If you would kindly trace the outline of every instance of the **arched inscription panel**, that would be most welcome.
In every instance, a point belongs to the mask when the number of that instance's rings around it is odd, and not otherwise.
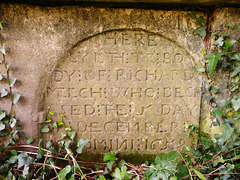
[[[194,62],[189,54],[180,46],[170,40],[159,35],[143,31],[137,31],[123,30],[117,31],[107,32],[90,38],[84,41],[74,48],[64,60],[57,65],[50,79],[50,84],[47,90],[47,95],[45,101],[45,106],[51,106],[54,111],[64,114],[64,121],[72,127],[77,133],[79,138],[85,138],[90,139],[90,143],[86,146],[87,151],[96,152],[102,152],[109,149],[120,149],[121,152],[126,153],[138,152],[155,154],[161,152],[168,151],[173,147],[181,147],[191,142],[184,134],[184,123],[190,123],[198,124],[200,107],[200,91],[201,81],[196,69]]]

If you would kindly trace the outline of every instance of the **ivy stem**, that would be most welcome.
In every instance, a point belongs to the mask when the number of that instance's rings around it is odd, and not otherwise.
[[[11,85],[10,80],[9,71],[9,67],[7,65],[6,61],[6,57],[2,52],[3,58],[3,64],[5,68],[6,72],[6,77],[9,88],[9,93],[11,102],[10,113],[13,111],[13,100],[12,93],[12,89],[10,83]],[[2,44],[1,44],[2,46],[4,45]]]

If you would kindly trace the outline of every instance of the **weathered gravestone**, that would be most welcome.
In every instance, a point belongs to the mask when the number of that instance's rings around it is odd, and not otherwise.
[[[129,9],[118,9],[67,7],[35,7],[24,5],[17,5],[1,4],[2,23],[6,27],[2,32],[8,52],[7,60],[17,71],[11,71],[13,76],[18,77],[18,85],[14,90],[22,94],[22,98],[15,110],[25,129],[26,135],[37,137],[43,137],[39,131],[45,119],[41,118],[48,106],[57,114],[61,113],[65,116],[62,120],[78,133],[76,137],[90,139],[84,152],[100,154],[111,149],[118,149],[123,154],[137,153],[146,154],[156,154],[167,152],[176,147],[181,149],[192,142],[184,133],[184,123],[199,125],[201,97],[201,75],[196,70],[200,65],[203,58],[201,51],[204,47],[204,41],[194,33],[197,24],[187,16],[187,12],[175,11]],[[44,136],[48,139],[61,139],[54,130]],[[8,105],[3,99],[2,103]],[[57,122],[57,117],[52,119]],[[203,14],[197,13],[197,17]]]
[[[128,153],[137,152],[149,154],[155,154],[167,151],[175,147],[184,147],[193,140],[184,134],[184,123],[198,125],[199,121],[201,93],[200,89],[201,85],[200,75],[196,71],[197,64],[194,59],[182,46],[170,39],[157,33],[153,33],[138,29],[121,29],[104,32],[87,38],[75,46],[56,66],[50,78],[50,82],[47,91],[45,106],[50,106],[57,112],[61,112],[65,117],[65,121],[78,133],[78,137],[90,139],[87,149],[92,152],[103,152],[110,149],[118,149],[123,153]]]

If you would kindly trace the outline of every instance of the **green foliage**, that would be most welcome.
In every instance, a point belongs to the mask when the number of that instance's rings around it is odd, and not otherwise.
[[[211,43],[213,47],[209,47],[208,51],[203,51],[205,58],[205,67],[200,67],[198,71],[205,74],[206,80],[205,88],[208,94],[205,97],[210,107],[212,119],[212,124],[219,127],[223,131],[219,134],[215,134],[213,139],[210,138],[208,134],[201,131],[193,125],[186,124],[185,131],[188,136],[197,136],[197,143],[194,142],[192,146],[188,146],[186,149],[191,155],[191,156],[184,154],[182,156],[185,160],[184,165],[178,166],[178,170],[177,177],[192,180],[195,176],[202,180],[211,179],[217,180],[218,179],[240,179],[239,169],[240,149],[239,151],[240,143],[240,99],[238,95],[239,91],[240,74],[240,62],[239,64],[240,57],[239,52],[233,51],[234,47],[236,44],[236,40],[230,38],[228,32],[229,28],[234,28],[233,24],[227,20],[225,28],[220,28],[213,32],[207,32],[210,33],[208,37],[212,37],[213,39],[205,38],[206,46]],[[224,72],[225,74],[229,74],[228,82],[225,83],[225,89],[218,89],[219,85],[217,82],[213,81],[212,74],[217,69],[216,73],[220,72]],[[230,99],[221,100],[221,104],[215,99],[220,92],[228,90]],[[200,23],[200,20],[198,29],[196,30],[203,29],[204,22]],[[208,71],[204,71],[206,67],[208,67]],[[201,32],[200,36],[205,34]],[[218,71],[218,69],[222,69],[222,71]],[[240,31],[238,26],[238,31]]]
[[[193,170],[197,175],[199,178],[199,179],[203,180],[207,180],[206,179],[202,173],[194,169]]]
[[[190,17],[191,17],[192,20],[195,20],[196,18],[196,16],[195,11],[191,11],[191,12],[186,15]]]
[[[221,53],[219,53],[216,55],[212,53],[205,56],[205,57],[208,61],[209,59],[209,68],[208,66],[209,73],[212,73],[215,69],[219,60],[221,57]]]
[[[144,175],[147,179],[151,180],[156,179],[160,179],[167,180],[170,176],[174,176],[177,171],[177,166],[179,162],[178,154],[176,151],[172,151],[167,154],[159,155],[158,155],[153,163],[151,164],[150,168],[147,169]]]
[[[82,153],[82,150],[85,145],[89,142],[89,139],[79,139],[77,145],[77,153],[80,154]]]
[[[44,125],[41,130],[42,133],[46,133],[50,131],[49,126],[48,125]]]
[[[4,88],[2,88],[1,91],[1,98],[7,96],[8,95],[8,91]]]
[[[27,143],[26,141],[27,144],[31,144],[34,140],[34,138],[29,136],[26,136]]]
[[[124,180],[122,179],[126,180],[129,180],[133,177],[131,175],[127,173],[127,166],[122,166],[120,170],[118,167],[117,167],[113,173],[112,175],[115,179],[120,180]]]
[[[207,26],[203,25],[202,26],[197,28],[195,31],[197,34],[204,38],[206,35],[206,30]]]
[[[105,153],[104,155],[104,159],[102,160],[107,161],[107,170],[108,168],[111,172],[112,169],[112,166],[118,158],[116,156],[118,152],[117,150],[114,150],[108,153]]]
[[[15,78],[9,78],[10,86],[11,87],[13,87],[17,79]]]
[[[14,93],[13,96],[13,104],[16,104],[19,100],[21,96],[19,95],[21,94]]]
[[[70,174],[71,168],[71,167],[72,166],[68,165],[60,171],[58,175],[60,179],[61,180],[66,180],[67,178],[66,177],[69,172]]]

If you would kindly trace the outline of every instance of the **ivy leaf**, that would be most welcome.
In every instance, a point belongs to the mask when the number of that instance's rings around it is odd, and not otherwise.
[[[63,125],[63,122],[59,120],[57,120],[57,126],[60,127]]]
[[[116,161],[117,160],[116,155],[118,152],[115,150],[112,151],[104,154],[104,159],[102,160],[107,161]]]
[[[25,152],[22,152],[22,153],[18,155],[18,169],[22,167],[23,166],[29,166],[32,162],[33,158],[32,160],[32,157],[28,156],[29,155]]]
[[[42,150],[41,143],[44,139],[42,138],[40,138],[38,144],[39,150],[39,154],[44,155],[46,154],[44,150]]]
[[[213,86],[210,84],[206,84],[205,86],[206,90],[208,90]]]
[[[144,174],[145,177],[151,177],[151,176],[154,172],[153,168],[151,167],[147,169]]]
[[[50,109],[49,114],[53,116],[54,115],[53,110],[52,112]]]
[[[233,44],[237,41],[235,40],[231,40],[229,41],[224,41],[225,43],[224,49],[227,51],[229,50],[229,48],[233,46]]]
[[[195,11],[191,11],[193,12],[187,14],[187,16],[190,16],[194,21],[196,18],[196,16]]]
[[[197,22],[200,24],[202,24],[207,23],[207,20],[202,16],[201,15]]]
[[[224,40],[222,36],[220,37],[213,43],[219,47],[223,46],[224,42],[223,40]]]
[[[42,129],[41,130],[42,133],[46,133],[50,131],[49,127],[47,126],[49,125],[44,125]]]
[[[3,75],[1,73],[0,76],[0,82],[3,78]]]
[[[22,127],[19,123],[16,128],[18,130],[22,130]]]
[[[235,53],[231,58],[235,60],[240,60],[240,55]]]
[[[5,46],[5,44],[3,44],[2,49],[1,47],[0,52],[2,52],[2,54],[6,55]]]
[[[112,176],[116,179],[118,180],[122,180],[123,178],[121,175],[120,169],[117,167],[115,170],[115,171]]]
[[[206,30],[207,26],[204,25],[200,27],[195,30],[196,33],[200,35],[200,36],[204,38],[206,35]]]
[[[65,131],[71,131],[71,129],[67,124],[65,127]]]
[[[9,135],[9,131],[5,129],[1,131],[1,136],[5,136]]]
[[[240,107],[240,98],[236,100],[235,99],[231,99],[233,100],[231,101],[234,109],[236,112]]]
[[[5,124],[1,122],[0,123],[0,131],[1,131],[5,129]]]
[[[58,153],[59,151],[59,154],[65,142],[63,141],[58,141],[59,147]]]
[[[207,180],[202,173],[194,169],[193,170],[201,180]]]
[[[47,149],[51,147],[52,145],[52,143],[49,139],[46,144],[46,147]]]
[[[225,161],[222,156],[218,159],[213,161],[213,167],[215,167],[219,164],[217,163],[224,163]]]
[[[15,78],[11,78],[9,79],[10,83],[10,87],[13,87],[17,79]]]
[[[227,124],[223,124],[221,128],[222,130],[222,136],[218,141],[222,144],[228,140],[231,136],[234,131],[234,128],[229,127]]]
[[[196,71],[203,73],[205,72],[205,68],[204,67],[200,67],[196,69],[198,70]]]
[[[17,122],[18,121],[14,118],[11,118],[10,120],[10,124],[9,122],[11,128],[15,127],[15,126]]]
[[[26,137],[27,142],[25,143],[30,144],[34,141],[34,138],[29,136]]]
[[[214,98],[211,96],[206,95],[205,98],[208,102],[212,100]]]
[[[70,140],[69,140],[65,142],[64,145],[66,148],[70,148],[69,147],[72,141]]]
[[[12,150],[11,152],[11,156],[9,160],[8,159],[8,163],[13,164],[14,162],[15,164],[18,158],[17,155],[17,151],[16,150]]]
[[[24,166],[23,173],[24,174],[22,174],[25,179],[27,175],[28,175],[29,171],[29,166]]]
[[[140,180],[140,178],[141,177],[137,176],[132,180]]]
[[[51,118],[49,117],[47,117],[45,121],[47,123],[51,122]]]
[[[179,178],[180,179],[185,176],[189,175],[189,173],[187,167],[182,165],[179,165],[178,167],[178,171],[177,175]],[[190,180],[190,178],[185,179],[188,180]]]
[[[21,94],[14,93],[13,96],[13,104],[16,104],[19,100],[21,96],[19,95]]]
[[[61,170],[60,171],[58,175],[59,175],[60,179],[66,179],[67,174],[71,171],[71,167],[72,166],[68,165],[66,167]]]
[[[210,60],[214,60],[215,56],[212,52],[211,54],[207,54],[205,57],[206,59],[210,61]]]
[[[76,150],[78,154],[81,154],[82,152],[82,150],[86,144],[91,140],[88,139],[79,139],[77,145],[77,150]]]
[[[213,87],[212,88],[210,92],[214,94],[218,93],[219,91],[217,88]]]
[[[155,160],[154,164],[155,168],[160,169],[157,171],[157,175],[158,179],[162,178],[163,179],[167,179],[171,176],[176,173],[177,169],[177,166],[179,161],[178,157],[178,153],[176,151],[172,151],[167,154],[159,155],[158,155]]]
[[[52,126],[53,128],[57,128],[57,123],[55,121]]]
[[[5,111],[4,113],[0,108],[0,120],[1,120],[6,117]]]
[[[204,149],[209,149],[213,143],[213,141],[208,139],[205,138],[207,137],[202,137],[201,139],[201,143],[204,147]]]
[[[106,180],[106,178],[102,175],[100,175],[99,178],[99,180]]]
[[[71,140],[73,140],[76,134],[76,132],[74,131],[70,132],[68,132],[68,136],[69,136]]]
[[[3,30],[3,27],[1,21],[0,24],[0,29]]]
[[[66,133],[62,132],[61,133],[61,139],[63,139],[67,136]]]
[[[240,26],[239,25],[237,29],[238,29],[239,32],[240,30]]]
[[[230,77],[232,78],[236,76],[236,75],[240,73],[240,66],[238,67],[231,73]]]
[[[130,180],[132,176],[131,175],[127,173],[127,167],[126,166],[122,166],[121,168],[121,172],[120,169],[118,167],[116,168],[114,173],[111,175],[118,180],[124,180],[122,179],[129,180]]]
[[[215,69],[217,65],[218,61],[221,57],[221,53],[219,53],[215,56],[212,52],[211,54],[205,56],[207,60],[208,58],[209,62],[209,66],[208,64],[209,68],[209,73],[212,73]]]
[[[2,88],[1,91],[1,97],[4,97],[8,95],[8,91],[4,88]]]

